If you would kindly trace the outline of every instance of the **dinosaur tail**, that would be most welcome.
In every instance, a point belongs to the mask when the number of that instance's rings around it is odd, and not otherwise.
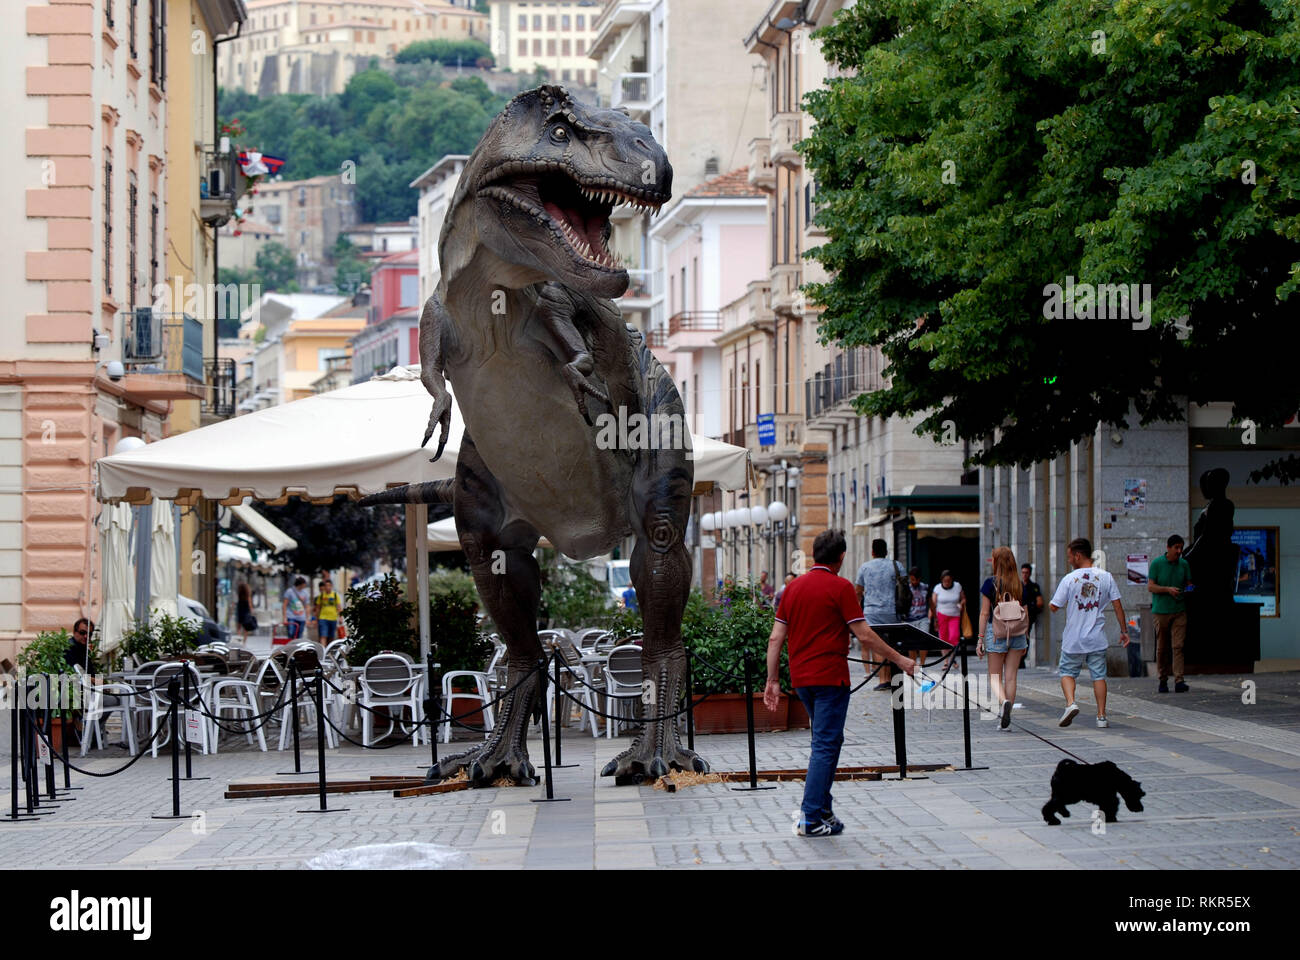
[[[367,496],[360,500],[361,506],[371,506],[383,504],[412,504],[453,503],[454,479],[441,480],[400,486]]]

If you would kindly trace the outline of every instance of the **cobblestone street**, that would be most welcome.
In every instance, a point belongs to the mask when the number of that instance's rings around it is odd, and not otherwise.
[[[568,802],[535,805],[544,788],[498,788],[400,800],[387,793],[330,795],[329,804],[347,811],[321,816],[296,812],[316,805],[316,798],[226,800],[221,796],[231,781],[294,780],[274,774],[292,767],[292,753],[260,753],[228,737],[218,756],[194,756],[194,774],[212,778],[182,784],[182,810],[203,820],[151,820],[170,811],[169,757],[145,758],[122,774],[101,780],[73,772],[74,798],[35,822],[11,824],[0,832],[0,854],[6,866],[32,868],[297,868],[320,854],[368,845],[416,841],[462,850],[474,868],[802,867],[1275,868],[1300,868],[1300,674],[1189,678],[1189,694],[1158,696],[1152,680],[1113,680],[1107,731],[1093,727],[1089,685],[1080,684],[1082,713],[1069,730],[1056,727],[1061,697],[1053,672],[1023,670],[1015,721],[1089,760],[1110,759],[1144,785],[1145,812],[1120,811],[1119,821],[1094,834],[1090,806],[1078,803],[1062,826],[1046,826],[1039,813],[1061,753],[1020,729],[1000,733],[989,718],[973,718],[974,763],[990,769],[932,773],[927,779],[838,783],[833,792],[846,833],[833,839],[798,839],[790,829],[803,785],[785,782],[752,794],[720,783],[684,787],[673,795],[649,786],[619,787],[595,774],[628,741],[565,733],[564,761],[578,766],[555,770],[555,793]],[[854,696],[841,765],[892,764],[893,745],[888,695],[865,689]],[[909,763],[962,763],[961,711],[938,709],[907,713]],[[365,751],[347,745],[327,755],[329,778],[423,773],[428,747]],[[803,767],[807,758],[807,731],[759,735],[759,767]],[[744,736],[698,737],[697,747],[719,771],[746,769]],[[120,767],[126,755],[120,748],[75,763],[98,773]],[[1255,704],[1242,704],[1242,680],[1254,681]],[[314,768],[315,743],[307,740],[303,768]],[[8,746],[8,713],[0,724],[0,742]],[[541,767],[540,741],[532,741],[529,753]]]

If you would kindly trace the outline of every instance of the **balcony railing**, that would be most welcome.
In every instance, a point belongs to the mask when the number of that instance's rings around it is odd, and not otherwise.
[[[203,384],[206,378],[203,350],[204,330],[202,322],[186,314],[171,314],[157,313],[146,306],[125,314],[125,335],[123,343],[123,363],[128,373],[168,374],[181,374],[197,383]]]
[[[646,345],[652,349],[662,349],[666,348],[667,342],[667,332],[661,328],[648,330],[645,334]]]
[[[660,275],[657,271],[634,269],[627,270],[629,277],[629,285],[627,291],[618,302],[626,306],[638,305],[636,302],[652,300],[658,294],[658,279]]]
[[[837,354],[823,367],[822,371],[805,381],[805,399],[807,416],[812,419],[850,401],[859,394],[883,389],[884,381],[881,373],[883,362],[878,351],[873,348],[855,348]]]
[[[799,288],[802,282],[802,266],[799,262],[788,264],[777,264],[772,267],[771,274],[770,305],[775,312],[798,316],[803,314],[804,298]]]
[[[668,329],[668,336],[683,332],[718,332],[722,330],[721,318],[718,311],[684,311],[672,315],[669,320]]]
[[[624,73],[619,76],[618,81],[612,92],[612,106],[616,108],[620,106],[634,106],[644,109],[649,102],[650,73]]]
[[[749,156],[748,179],[749,185],[770,190],[775,188],[775,168],[772,162],[770,153],[771,143],[770,138],[754,138],[749,143]]]
[[[242,174],[238,167],[236,154],[232,151],[222,153],[210,149],[204,151],[202,174],[200,182],[200,211],[203,222],[215,226],[224,225],[232,217],[241,192],[240,185]]]
[[[774,115],[770,125],[771,137],[770,153],[772,164],[779,165],[799,166],[803,160],[793,146],[801,140],[802,113],[797,112],[782,112]]]
[[[233,415],[235,407],[235,388],[236,366],[233,358],[209,358],[206,362],[206,388],[201,410],[203,415],[215,419],[227,419]]]

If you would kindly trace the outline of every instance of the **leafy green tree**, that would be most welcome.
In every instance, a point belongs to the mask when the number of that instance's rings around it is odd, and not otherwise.
[[[341,567],[358,568],[370,567],[376,559],[395,567],[405,566],[404,514],[401,507],[362,507],[344,496],[337,496],[330,505],[317,505],[294,497],[282,506],[260,505],[259,511],[298,542],[298,547],[282,555],[284,559],[299,571],[316,571]],[[231,525],[243,529],[236,519]]]
[[[1115,2],[987,0],[972,4],[932,0],[881,0],[845,9],[818,35],[837,75],[805,99],[816,125],[801,147],[817,185],[817,215],[828,241],[812,252],[832,278],[807,290],[823,307],[821,335],[848,345],[879,344],[889,361],[887,388],[856,399],[861,414],[926,414],[919,431],[938,440],[951,420],[959,436],[975,440],[1002,431],[976,462],[1026,464],[1058,454],[1102,423],[1126,426],[1132,402],[1142,423],[1180,418],[1179,395],[1201,402],[1232,399],[1236,417],[1275,427],[1300,408],[1300,381],[1290,369],[1300,346],[1296,309],[1300,268],[1300,6],[1279,0],[1255,3]],[[1057,304],[1052,285],[1150,285],[1149,315],[1141,299],[1120,317],[1100,319],[1085,293]],[[1111,292],[1106,312],[1122,313]]]
[[[503,104],[500,99],[480,76],[461,76],[451,81],[450,89],[460,94],[468,95],[478,101],[481,107],[495,114]]]
[[[295,292],[299,289],[295,281],[296,271],[296,263],[293,255],[287,247],[277,241],[268,241],[258,252],[254,260],[253,282],[261,282],[263,292]]]
[[[351,124],[356,125],[365,119],[376,106],[398,99],[400,88],[390,75],[380,70],[370,69],[356,74],[350,79],[341,96],[341,106]]]
[[[472,65],[481,59],[487,59],[490,63],[494,62],[490,49],[487,44],[475,39],[455,40],[437,38],[428,40],[416,41],[406,46],[395,55],[394,60],[399,64],[415,62],[421,60],[432,60],[448,65]]]

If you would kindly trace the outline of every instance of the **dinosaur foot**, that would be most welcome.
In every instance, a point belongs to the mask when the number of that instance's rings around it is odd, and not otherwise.
[[[499,778],[507,778],[517,785],[530,786],[537,784],[536,771],[523,748],[510,745],[503,741],[495,744],[490,743],[481,745],[465,752],[441,759],[437,767],[431,767],[426,778],[427,782],[437,782],[454,776],[462,770],[466,771],[472,786],[476,788],[492,786]]]
[[[632,746],[608,762],[601,772],[601,776],[628,777],[638,780],[653,780],[663,776],[674,770],[709,773],[709,765],[702,757],[676,742],[676,737],[669,735],[656,745],[656,738],[650,730],[634,741]]]

